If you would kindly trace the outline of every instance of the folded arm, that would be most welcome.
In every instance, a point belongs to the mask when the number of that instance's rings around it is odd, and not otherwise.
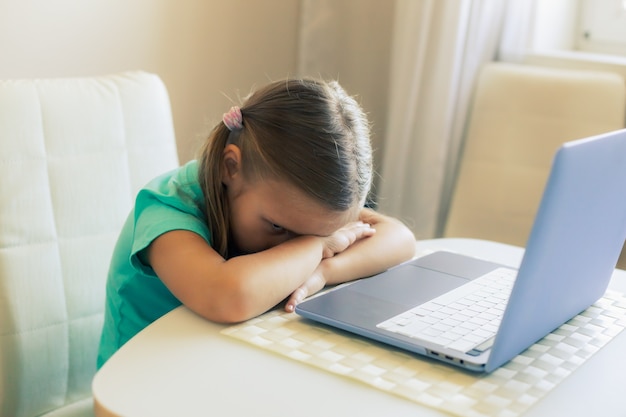
[[[356,242],[373,234],[375,230],[367,224],[357,222],[349,224],[327,237],[309,236],[299,236],[262,252],[234,257],[225,261],[201,236],[189,231],[177,230],[165,233],[154,240],[146,249],[143,257],[171,292],[185,305],[198,314],[212,321],[225,322],[237,322],[257,316],[280,302],[310,278],[322,260],[343,251]]]
[[[286,311],[293,311],[296,305],[304,299],[322,289],[325,285],[336,284],[373,275],[412,258],[415,253],[415,238],[411,231],[401,222],[393,218],[381,214],[369,209],[363,209],[360,214],[359,220],[370,225],[376,230],[375,234],[354,244],[344,251],[332,257],[322,260],[309,279],[307,280],[291,294],[285,306]]]

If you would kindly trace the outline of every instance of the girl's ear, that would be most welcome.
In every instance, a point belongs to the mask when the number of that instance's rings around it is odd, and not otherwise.
[[[242,162],[241,157],[241,151],[239,147],[233,144],[229,144],[223,149],[222,162],[223,166],[222,173],[222,183],[227,186],[231,185],[242,178],[241,165]]]

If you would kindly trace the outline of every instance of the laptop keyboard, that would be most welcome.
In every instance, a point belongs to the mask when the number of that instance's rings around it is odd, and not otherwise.
[[[476,356],[490,348],[505,309],[517,271],[509,268],[498,268],[428,302],[410,309],[378,324],[379,328],[406,336],[438,344],[450,349]]]

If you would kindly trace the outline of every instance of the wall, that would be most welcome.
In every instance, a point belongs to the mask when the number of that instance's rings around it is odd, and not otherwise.
[[[302,13],[299,38],[298,69],[301,74],[337,79],[350,95],[355,95],[367,113],[372,126],[372,145],[374,149],[374,165],[376,172],[380,172],[384,147],[384,137],[387,126],[388,96],[392,37],[395,1],[365,0],[302,0]],[[375,177],[374,193],[379,179]]]
[[[297,60],[297,31],[300,0],[269,0],[259,1],[237,0],[93,0],[87,1],[65,0],[1,0],[0,5],[0,78],[87,76],[137,69],[158,73],[168,87],[171,99],[180,159],[186,161],[192,157],[209,129],[231,105],[228,96],[236,99],[239,92],[244,96],[252,86],[295,73]]]

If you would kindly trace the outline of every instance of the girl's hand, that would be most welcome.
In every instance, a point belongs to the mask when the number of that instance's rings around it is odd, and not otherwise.
[[[323,275],[320,264],[311,277],[293,292],[288,299],[284,307],[286,312],[292,312],[295,310],[295,306],[301,302],[310,295],[314,294],[324,288],[326,281]]]
[[[324,238],[324,258],[329,258],[345,250],[358,240],[373,235],[376,231],[369,224],[359,221],[348,224],[331,235]],[[310,295],[314,294],[322,289],[326,284],[326,280],[323,273],[323,261],[318,266],[310,278],[308,279],[290,295],[285,306],[286,312],[293,312],[296,305]]]
[[[329,258],[345,250],[358,240],[372,235],[375,233],[375,229],[369,224],[361,221],[352,222],[334,232],[332,235],[322,238],[324,247],[323,252],[323,258]]]

